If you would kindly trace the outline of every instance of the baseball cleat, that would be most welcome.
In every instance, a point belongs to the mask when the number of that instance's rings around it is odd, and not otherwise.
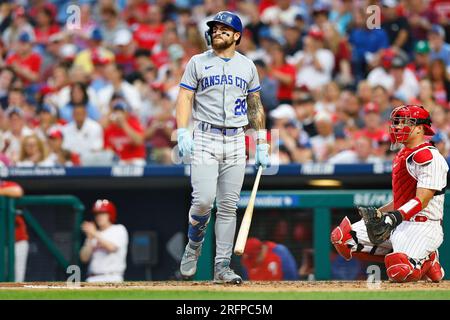
[[[215,265],[214,278],[214,283],[219,284],[234,284],[239,285],[243,283],[242,278],[233,271],[229,266],[230,262],[226,260]]]
[[[201,250],[202,246],[200,245],[196,250],[191,248],[189,244],[189,243],[185,246],[185,250],[180,264],[180,272],[184,280],[191,280],[194,276],[196,272],[198,259],[201,253]]]

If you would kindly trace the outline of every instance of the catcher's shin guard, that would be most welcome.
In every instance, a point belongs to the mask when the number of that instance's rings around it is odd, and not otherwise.
[[[346,216],[342,221],[339,226],[334,229],[331,234],[331,241],[335,248],[338,253],[348,261],[352,258],[352,250],[351,252],[352,245],[347,244],[348,240],[353,239],[350,233],[351,229],[351,225],[350,220]]]
[[[416,268],[415,267],[406,254],[398,252],[386,254],[385,261],[386,271],[388,276],[391,281],[396,282],[411,282],[420,280],[421,276],[421,270]]]
[[[428,260],[423,263],[422,268],[423,279],[432,281],[433,282],[438,282],[442,280],[445,274],[444,270],[441,265],[439,261],[439,255],[437,251],[432,253],[431,253]]]

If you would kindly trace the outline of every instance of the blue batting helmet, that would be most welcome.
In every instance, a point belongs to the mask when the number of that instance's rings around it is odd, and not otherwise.
[[[216,14],[213,19],[207,22],[209,29],[207,32],[207,36],[208,43],[209,45],[212,33],[212,29],[215,23],[221,23],[228,26],[232,28],[237,32],[241,33],[241,37],[236,41],[236,44],[239,44],[241,39],[243,30],[243,26],[241,21],[239,17],[235,14],[231,12],[227,11],[221,11]]]

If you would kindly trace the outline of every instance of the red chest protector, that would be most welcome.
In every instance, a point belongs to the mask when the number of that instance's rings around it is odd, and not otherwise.
[[[393,162],[392,179],[392,186],[394,201],[394,210],[396,210],[408,201],[416,196],[417,182],[410,174],[407,169],[407,161],[411,161],[413,157],[417,154],[416,151],[427,146],[433,147],[430,143],[423,143],[416,147],[411,149],[405,147],[397,154]],[[428,149],[427,151],[431,156],[431,153]]]

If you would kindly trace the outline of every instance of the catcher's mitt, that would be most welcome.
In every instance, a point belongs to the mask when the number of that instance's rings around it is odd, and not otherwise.
[[[374,207],[357,207],[358,211],[365,223],[369,239],[373,244],[378,245],[384,242],[389,238],[391,233],[395,228],[401,221],[401,215],[399,211],[389,212],[384,214]]]

